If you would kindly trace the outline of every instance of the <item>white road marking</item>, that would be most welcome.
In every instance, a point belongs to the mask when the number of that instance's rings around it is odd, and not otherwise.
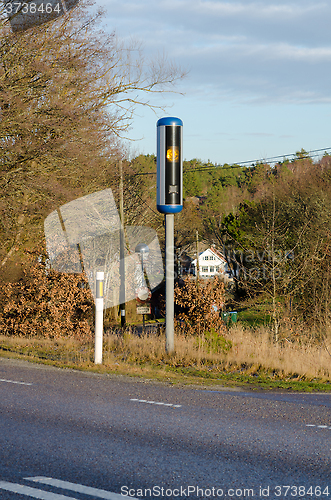
[[[75,492],[93,496],[95,498],[100,498],[106,500],[123,500],[123,496],[119,494],[100,489],[90,487],[78,484],[46,477],[39,476],[41,477],[29,477],[23,479],[46,485],[68,490]],[[71,497],[61,494],[54,493],[49,491],[42,490],[19,484],[4,481],[0,481],[0,490],[4,490],[41,500],[78,500],[74,497]],[[130,500],[138,500],[135,498],[130,496]]]
[[[179,405],[168,403],[160,402],[145,400],[135,398],[131,398],[130,401],[135,401],[135,402],[151,404],[160,405],[177,408],[179,408],[183,405]]]
[[[41,490],[34,488],[4,481],[0,481],[0,489],[27,496],[41,500],[78,500],[74,498],[46,491]]]
[[[31,383],[23,382],[19,381],[15,381],[6,379],[0,379],[0,382],[4,382],[16,384],[22,385],[26,385],[30,386],[33,384]]]
[[[123,500],[123,495],[115,493],[104,490],[86,486],[61,480],[45,477],[29,477],[24,479],[38,483],[45,484],[51,486],[89,495],[99,498],[109,500]]]
[[[331,427],[327,426],[329,425],[320,425],[310,424],[306,424],[306,427],[314,427],[322,429],[330,429],[331,431]]]

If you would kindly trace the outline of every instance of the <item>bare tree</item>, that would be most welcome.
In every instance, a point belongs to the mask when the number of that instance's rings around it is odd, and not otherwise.
[[[146,62],[143,58],[141,49],[138,45],[124,46],[113,34],[107,37],[97,25],[102,18],[102,11],[92,15],[84,6],[72,10],[62,18],[15,35],[5,23],[0,28],[0,207],[2,211],[0,257],[0,263],[3,269],[13,255],[31,236],[35,239],[43,217],[58,205],[76,197],[110,185],[113,177],[109,164],[116,162],[122,149],[121,140],[132,120],[135,108],[140,105],[149,105],[149,95],[153,92],[161,92],[172,89],[175,82],[183,76],[183,72],[170,63],[163,61]]]

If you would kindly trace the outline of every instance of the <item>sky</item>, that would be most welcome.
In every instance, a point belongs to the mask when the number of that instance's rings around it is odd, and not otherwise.
[[[137,109],[129,134],[131,155],[156,153],[156,120],[163,116],[176,116],[183,120],[184,149],[183,154],[185,160],[197,159],[219,164],[258,160],[295,153],[303,148],[307,151],[331,148],[331,1],[307,0],[278,1],[274,0],[254,1],[188,0],[97,0],[97,4],[106,8],[106,31],[115,31],[119,39],[127,42],[133,38],[142,42],[144,57],[153,59],[165,54],[169,60],[187,71],[187,76],[175,87],[177,92],[154,96],[151,103],[167,109],[154,112],[147,108]]]

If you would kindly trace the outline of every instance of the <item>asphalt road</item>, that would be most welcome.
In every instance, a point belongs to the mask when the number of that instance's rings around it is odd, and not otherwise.
[[[57,369],[23,362],[0,359],[0,499],[15,500],[37,498],[45,500],[96,499],[126,500],[122,494],[137,498],[279,498],[324,499],[331,498],[331,395],[254,392],[171,387],[160,383]]]

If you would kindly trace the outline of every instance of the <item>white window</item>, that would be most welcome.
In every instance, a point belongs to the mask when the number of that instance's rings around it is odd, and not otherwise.
[[[208,272],[208,267],[202,267],[202,272]]]
[[[210,266],[210,268],[209,268],[211,273],[215,272],[214,271],[214,266]]]

